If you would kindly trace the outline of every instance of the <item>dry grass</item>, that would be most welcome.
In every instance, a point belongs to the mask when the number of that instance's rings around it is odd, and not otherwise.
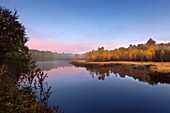
[[[86,64],[124,64],[135,65],[142,66],[146,65],[150,65],[150,70],[154,72],[169,73],[170,73],[170,62],[164,62],[163,64],[160,62],[142,62],[128,61],[114,61],[100,62],[87,62],[84,60],[78,60],[75,62]]]

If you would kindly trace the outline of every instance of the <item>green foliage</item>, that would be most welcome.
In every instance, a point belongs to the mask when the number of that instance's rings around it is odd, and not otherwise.
[[[27,72],[29,71],[29,67],[31,64],[30,60],[30,56],[28,53],[28,47],[25,46],[25,44],[28,40],[28,36],[27,38],[25,31],[25,27],[18,21],[18,17],[17,12],[16,10],[14,13],[8,9],[5,8],[0,6],[0,54],[0,66],[4,65],[7,66],[10,73],[10,70],[13,70],[21,72]],[[12,74],[12,71],[11,72]]]

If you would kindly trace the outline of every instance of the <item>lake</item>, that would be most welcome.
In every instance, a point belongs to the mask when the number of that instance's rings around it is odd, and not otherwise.
[[[120,68],[90,68],[76,67],[66,61],[45,61],[41,62],[37,62],[38,67],[40,67],[43,71],[49,75],[45,80],[51,88],[52,93],[48,101],[50,106],[57,105],[66,113],[170,113],[170,80],[166,78],[157,79],[157,78],[153,76],[149,76],[147,72]]]

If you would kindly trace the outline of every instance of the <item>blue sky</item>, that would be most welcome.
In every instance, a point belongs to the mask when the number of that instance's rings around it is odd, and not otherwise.
[[[12,10],[17,9],[20,16],[19,20],[21,21],[26,28],[27,35],[31,39],[27,44],[29,48],[43,50],[48,50],[60,52],[69,52],[78,53],[85,52],[92,49],[95,49],[99,46],[103,46],[108,49],[113,49],[117,47],[123,46],[127,47],[130,43],[134,44],[141,43],[145,43],[149,37],[153,37],[157,42],[170,42],[170,0],[0,0],[0,5],[4,6]]]

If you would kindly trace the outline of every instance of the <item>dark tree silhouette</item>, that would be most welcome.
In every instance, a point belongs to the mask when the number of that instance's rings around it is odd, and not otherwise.
[[[18,20],[19,17],[16,10],[13,12],[8,9],[7,9],[4,7],[0,6],[0,54],[0,65],[1,67],[5,65],[6,66],[7,66],[9,70],[10,68],[16,71],[17,70],[21,70],[19,71],[24,72],[28,71],[28,69],[30,61],[30,56],[28,53],[28,47],[25,46],[25,44],[28,40],[28,38],[26,35],[25,28]]]

